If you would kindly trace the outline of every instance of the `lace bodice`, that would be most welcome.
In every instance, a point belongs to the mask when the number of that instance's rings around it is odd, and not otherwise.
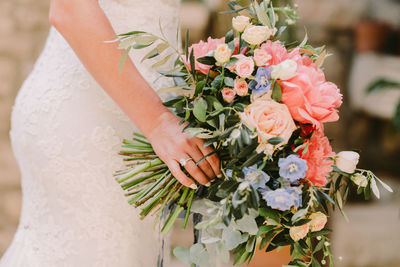
[[[112,177],[113,172],[122,167],[122,160],[118,155],[121,139],[130,137],[135,127],[113,101],[104,92],[87,72],[65,40],[55,29],[51,28],[46,45],[32,72],[23,85],[17,97],[12,114],[12,128],[10,132],[14,153],[22,174],[23,205],[19,228],[12,244],[0,262],[0,267],[55,267],[117,266],[121,267],[144,266],[155,266],[158,249],[158,236],[153,229],[151,219],[144,222],[139,220],[138,212],[128,205],[122,191]],[[135,29],[160,34],[159,21],[169,41],[174,42],[178,25],[179,0],[100,0],[99,2],[117,33],[126,32]],[[142,75],[156,88],[169,86],[169,81],[162,78],[150,67],[151,62],[141,64],[139,60],[146,51],[134,51],[131,56]]]

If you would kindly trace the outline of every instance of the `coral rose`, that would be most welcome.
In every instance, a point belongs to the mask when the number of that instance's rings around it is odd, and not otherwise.
[[[274,137],[280,137],[285,141],[281,145],[286,144],[290,138],[294,130],[296,130],[296,126],[286,106],[272,100],[268,94],[267,94],[262,97],[256,98],[253,103],[246,107],[245,111],[241,114],[241,118],[244,124],[251,130],[255,130],[258,137],[259,145],[257,149],[259,153],[262,151],[267,154],[272,154],[274,146],[268,143],[268,140]]]
[[[266,50],[260,49],[255,49],[254,52],[254,59],[256,63],[257,66],[264,66],[271,60],[272,56],[265,51]]]
[[[264,50],[267,54],[271,56],[271,58],[266,62],[265,66],[277,65],[288,59],[295,61],[297,64],[301,64],[303,60],[300,54],[299,49],[295,49],[289,53],[285,47],[278,41],[273,42],[269,40],[265,43],[261,45],[260,49]]]
[[[334,156],[335,154],[332,150],[331,146],[327,137],[322,132],[317,130],[312,134],[311,138],[308,143],[308,148],[306,151],[302,149],[298,152],[301,157],[307,161],[308,169],[306,173],[306,178],[311,181],[314,185],[319,186],[325,186],[327,182],[327,177],[332,170],[333,170],[332,166],[335,162],[329,158]]]
[[[297,75],[288,81],[279,81],[282,89],[282,102],[288,106],[294,120],[304,124],[308,123],[312,124],[322,130],[322,123],[337,121],[339,117],[337,108],[341,107],[342,101],[342,96],[338,87],[334,84],[325,80],[324,73],[313,64],[309,66],[301,65],[297,67]]]
[[[225,38],[217,39],[212,39],[210,36],[207,41],[208,42],[201,41],[197,44],[193,44],[189,49],[191,52],[193,48],[193,50],[195,61],[195,70],[207,74],[209,70],[212,66],[206,65],[198,62],[197,59],[203,57],[207,56],[210,52],[216,50],[218,46],[218,45],[226,43],[225,42]],[[186,61],[186,57],[182,57],[181,59],[190,70],[190,63]]]

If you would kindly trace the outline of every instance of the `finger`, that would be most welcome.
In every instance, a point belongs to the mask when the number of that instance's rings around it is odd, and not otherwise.
[[[199,183],[208,187],[211,184],[209,180],[203,172],[198,166],[197,167],[193,161],[194,160],[189,160],[184,167],[194,179],[198,181]]]
[[[193,189],[197,189],[197,186],[193,180],[186,176],[184,172],[182,171],[180,166],[177,161],[173,160],[171,160],[167,165],[169,168],[173,176],[183,185],[187,187],[189,187]]]
[[[220,161],[218,155],[215,153],[209,156],[205,159],[210,165],[217,177],[222,177],[222,172],[220,169]],[[205,156],[213,152],[215,150],[210,146],[204,147],[205,142],[201,139],[200,138],[197,142],[198,147],[204,156]]]
[[[207,160],[202,160],[197,166],[199,167],[208,178],[209,180],[213,180],[216,176],[211,166]],[[192,157],[192,158],[195,162],[196,163],[201,160],[204,156],[202,152],[200,150],[197,145],[191,147],[191,151],[186,152]]]

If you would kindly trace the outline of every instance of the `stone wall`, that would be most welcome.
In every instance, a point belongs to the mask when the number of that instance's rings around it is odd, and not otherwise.
[[[10,127],[10,116],[13,103],[17,92],[22,83],[31,70],[34,63],[43,46],[49,28],[48,17],[49,0],[1,0],[0,3],[0,255],[2,254],[11,241],[19,219],[21,201],[20,182],[19,171],[11,150],[8,134]]]

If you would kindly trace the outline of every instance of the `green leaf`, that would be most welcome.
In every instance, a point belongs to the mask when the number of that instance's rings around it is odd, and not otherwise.
[[[284,139],[280,137],[274,137],[267,140],[267,141],[269,144],[276,145],[280,144],[284,142]]]
[[[187,264],[191,264],[190,255],[190,253],[188,249],[183,247],[176,247],[173,251],[174,256],[179,259],[182,263]]]
[[[257,236],[260,236],[264,234],[273,230],[274,230],[275,226],[273,225],[262,225],[259,229],[257,233]]]
[[[120,61],[119,66],[119,74],[121,74],[126,60],[128,56],[131,49],[131,47],[130,47],[126,49]]]
[[[374,177],[372,177],[370,181],[372,191],[377,198],[379,199],[380,197],[380,193],[378,188],[377,185],[376,181]]]
[[[225,43],[228,43],[234,40],[234,32],[231,28],[230,32],[229,30],[225,36]]]
[[[369,93],[383,90],[392,89],[396,89],[396,88],[400,89],[400,82],[393,81],[385,78],[380,78],[370,83],[366,90],[368,94]]]
[[[261,208],[259,209],[259,213],[262,217],[266,218],[267,221],[271,223],[272,222],[277,225],[280,221],[279,213],[277,211],[270,208]]]
[[[225,85],[229,87],[234,87],[234,81],[233,79],[229,77],[225,77],[224,80]]]
[[[214,57],[212,56],[206,56],[204,57],[198,58],[197,61],[202,64],[211,66],[215,65],[216,61]]]
[[[278,82],[276,82],[275,80],[274,85],[272,92],[272,96],[271,94],[272,99],[278,102],[281,102],[282,100],[282,91],[280,86]]]
[[[201,94],[206,83],[204,82],[206,81],[199,81],[196,85],[195,92],[194,96],[196,96],[200,94],[200,92]]]
[[[196,118],[201,122],[206,122],[206,118],[207,104],[206,100],[202,98],[200,98],[195,102],[194,106],[193,113]]]
[[[186,61],[188,61],[189,55],[189,29],[186,30],[185,41],[185,49]]]
[[[208,264],[209,258],[209,256],[205,246],[203,244],[197,243],[193,245],[192,245],[190,249],[190,258],[191,262],[197,265],[204,265]]]
[[[156,63],[152,65],[152,68],[156,68],[160,67],[166,63],[167,63],[170,58],[172,55],[173,54],[171,54],[167,56],[163,59]]]
[[[291,219],[292,223],[294,223],[298,221],[304,217],[305,217],[306,213],[307,215],[308,209],[301,209],[299,210],[295,213]]]
[[[315,247],[313,251],[313,253],[315,253],[319,251],[323,248],[325,240],[320,240],[316,246]]]

